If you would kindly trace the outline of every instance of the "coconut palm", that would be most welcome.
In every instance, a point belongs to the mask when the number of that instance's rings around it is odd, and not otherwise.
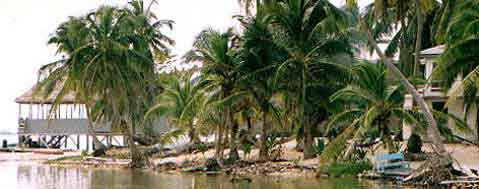
[[[61,101],[62,96],[74,90],[85,104],[100,107],[99,113],[96,117],[102,120],[109,121],[114,125],[123,127],[129,138],[129,144],[132,161],[132,166],[144,166],[144,158],[136,147],[133,138],[137,128],[141,125],[144,114],[154,98],[154,81],[155,77],[153,57],[156,52],[155,49],[160,49],[158,41],[162,41],[166,44],[170,42],[158,36],[158,32],[144,32],[150,30],[159,30],[158,26],[144,24],[137,24],[133,21],[140,15],[131,13],[135,7],[127,7],[123,9],[107,6],[102,6],[97,10],[77,19],[84,25],[81,29],[85,42],[80,46],[59,45],[59,50],[71,48],[75,50],[66,53],[66,59],[60,62],[54,74],[51,75],[54,80],[65,83],[56,101]],[[52,43],[63,42],[59,39],[55,39]],[[75,38],[71,41],[82,41]]]
[[[479,29],[479,4],[475,1],[465,1],[455,5],[457,10],[453,13],[444,36],[442,37],[447,44],[445,52],[441,55],[439,63],[435,69],[432,76],[435,79],[443,81],[444,89],[451,89],[449,100],[453,100],[458,96],[463,94],[465,102],[470,108],[470,105],[479,101],[477,97],[478,85],[478,75],[479,65],[477,61],[479,57],[478,55]],[[463,77],[459,85],[454,86],[454,83],[458,81],[458,75]]]
[[[255,103],[255,107],[258,107],[262,118],[262,126],[261,143],[259,157],[262,160],[267,160],[269,159],[267,151],[267,141],[273,120],[267,119],[269,118],[278,117],[278,111],[276,106],[273,101],[274,94],[277,93],[277,88],[273,81],[273,76],[275,72],[276,64],[286,58],[278,46],[274,41],[272,32],[268,29],[270,21],[263,10],[261,8],[253,18],[245,18],[241,20],[244,28],[244,33],[242,37],[240,57],[241,59],[241,63],[238,69],[242,76],[241,80],[244,90],[253,98],[249,98]]]
[[[447,165],[451,160],[450,156],[445,149],[444,145],[441,140],[440,134],[437,123],[430,109],[424,100],[419,94],[415,87],[411,83],[404,75],[394,64],[390,58],[386,57],[384,53],[377,44],[369,27],[365,22],[362,17],[359,16],[357,17],[358,25],[360,28],[367,36],[368,41],[378,55],[381,59],[381,60],[391,72],[405,87],[408,93],[410,93],[425,116],[429,126],[428,128],[428,132],[433,144],[433,148],[436,153],[439,154],[439,159],[443,165]],[[357,10],[357,5],[356,0],[347,0],[348,9]]]
[[[49,40],[48,44],[56,45],[58,54],[64,55],[64,59],[42,66],[40,69],[41,74],[46,75],[45,79],[41,81],[39,88],[44,90],[46,95],[52,93],[55,86],[61,86],[62,88],[63,94],[78,90],[79,89],[72,89],[74,86],[79,86],[79,80],[69,80],[69,83],[65,83],[65,79],[68,77],[72,77],[71,74],[74,68],[72,63],[71,54],[78,48],[85,45],[89,42],[87,24],[83,18],[74,17],[70,17],[69,20],[61,24]],[[76,93],[76,98],[79,103],[85,105],[88,120],[89,134],[92,136],[96,149],[103,149],[106,147],[97,139],[94,126],[97,121],[93,118],[98,116],[94,115],[95,111],[91,108],[95,107],[93,99],[89,98],[82,93]],[[55,103],[53,105],[51,112],[54,112],[60,103],[62,96],[59,96]],[[69,84],[71,88],[67,88]]]
[[[354,78],[352,84],[336,92],[330,97],[331,101],[335,101],[340,100],[350,105],[341,112],[339,112],[332,116],[328,123],[328,130],[338,130],[342,132],[338,138],[326,147],[322,161],[326,162],[340,158],[344,158],[338,155],[344,152],[347,159],[353,153],[352,148],[356,143],[365,142],[367,132],[374,130],[379,131],[381,140],[385,146],[390,152],[394,152],[398,150],[393,144],[393,129],[398,129],[394,121],[402,120],[407,123],[421,125],[417,128],[423,128],[427,127],[424,117],[417,109],[407,110],[403,109],[404,87],[395,81],[388,80],[388,73],[383,64],[373,64],[366,62],[358,65],[353,68]],[[458,128],[463,129],[467,128],[466,124],[453,116],[439,111],[434,111],[436,117],[441,120],[454,120]],[[447,123],[440,125],[444,135],[449,135]],[[347,146],[346,141],[350,139],[354,142]]]
[[[195,39],[192,50],[186,53],[184,57],[187,62],[202,62],[201,77],[203,81],[209,90],[210,94],[210,99],[215,99],[223,104],[225,123],[217,126],[216,157],[222,159],[224,146],[222,144],[227,137],[227,135],[223,138],[226,129],[231,128],[234,124],[231,108],[233,92],[238,77],[236,69],[238,63],[236,54],[234,49],[235,44],[232,40],[234,35],[231,29],[224,33],[209,28],[201,32]]]
[[[173,74],[170,79],[166,81],[163,87],[163,91],[157,98],[157,103],[149,110],[145,116],[147,119],[154,114],[168,118],[170,122],[175,129],[180,129],[188,133],[188,136],[191,144],[198,144],[201,142],[197,133],[195,125],[196,116],[199,112],[203,101],[202,85],[196,81],[191,73],[186,73],[183,75],[178,76]]]
[[[298,100],[297,112],[298,124],[304,127],[305,140],[304,145],[304,158],[311,158],[315,156],[312,148],[313,138],[311,132],[311,125],[306,122],[306,113],[308,86],[316,85],[320,85],[321,81],[314,80],[317,78],[330,78],[326,76],[336,76],[338,81],[342,79],[344,75],[339,74],[342,66],[336,62],[342,62],[346,63],[352,61],[351,57],[354,49],[349,42],[350,30],[347,29],[349,25],[349,18],[347,14],[334,6],[327,1],[321,0],[316,1],[300,0],[293,0],[289,1],[279,1],[271,5],[268,10],[273,22],[271,27],[275,30],[275,43],[285,52],[286,56],[285,60],[279,63],[275,74],[277,81],[282,80],[287,81],[289,90],[296,91],[296,97]]]

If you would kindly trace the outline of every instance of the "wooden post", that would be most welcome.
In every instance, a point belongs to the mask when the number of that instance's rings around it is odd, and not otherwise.
[[[67,148],[68,144],[69,135],[66,135],[64,143],[64,147]]]
[[[86,138],[86,151],[89,151],[89,136],[87,133]]]
[[[97,136],[91,136],[92,140],[92,150],[96,150],[95,140],[98,140]]]
[[[80,150],[80,135],[77,135],[77,141],[76,146],[77,144],[77,150]]]
[[[108,147],[111,146],[111,136],[107,135],[106,138],[107,145]]]

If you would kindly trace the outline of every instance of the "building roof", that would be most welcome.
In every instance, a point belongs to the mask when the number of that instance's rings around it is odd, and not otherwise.
[[[428,49],[423,50],[420,52],[421,56],[436,56],[442,54],[445,50],[445,45],[438,45],[440,46],[436,46]]]
[[[15,99],[15,102],[19,104],[53,104],[55,100],[60,92],[62,88],[62,85],[58,84],[57,84],[50,94],[46,94],[46,91],[42,89],[38,90],[38,85],[35,85],[29,90],[20,96]],[[64,96],[61,102],[61,104],[73,104],[76,102],[75,97],[76,96],[74,92],[70,92]]]

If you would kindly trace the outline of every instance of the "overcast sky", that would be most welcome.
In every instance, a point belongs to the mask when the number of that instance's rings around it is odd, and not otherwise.
[[[40,66],[59,59],[55,55],[55,47],[46,45],[47,38],[55,31],[56,27],[70,16],[76,16],[81,15],[104,4],[124,6],[127,0],[3,0],[0,9],[0,59],[2,67],[0,71],[0,116],[2,120],[0,130],[16,131],[17,125],[18,106],[14,103],[14,99],[26,91],[35,84],[37,77],[36,73]],[[177,43],[172,52],[181,55],[189,49],[196,34],[205,28],[210,26],[217,29],[223,30],[234,25],[231,17],[239,13],[239,7],[236,0],[158,0],[153,10],[160,19],[170,19],[175,21],[174,30],[168,33]],[[344,0],[332,0],[336,5],[342,4]],[[360,0],[361,4],[372,0]]]

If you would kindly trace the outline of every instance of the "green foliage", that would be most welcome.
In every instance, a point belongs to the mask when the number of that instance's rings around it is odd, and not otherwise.
[[[407,147],[407,151],[410,153],[420,153],[422,152],[422,148],[423,144],[422,140],[420,136],[414,133],[413,133],[408,140]]]
[[[364,160],[362,161],[355,161],[339,162],[335,162],[322,169],[323,173],[327,174],[330,176],[334,177],[351,176],[356,176],[361,173],[365,171],[373,169],[372,168],[372,164],[368,161]]]
[[[267,138],[266,143],[266,148],[268,156],[270,159],[271,160],[276,160],[280,159],[283,154],[283,150],[281,142],[277,136],[273,135],[269,135]]]
[[[253,148],[253,145],[250,143],[243,143],[240,147],[244,154],[244,159],[248,159],[250,155]]]
[[[321,155],[322,151],[323,152],[325,148],[325,143],[324,139],[318,138],[313,145],[313,148],[314,152],[317,156]]]
[[[83,150],[82,149],[80,156],[85,157],[89,155],[88,152],[89,151]]]
[[[205,154],[208,150],[209,149],[207,144],[203,143],[200,143],[196,145],[197,150],[203,154],[204,157]]]

